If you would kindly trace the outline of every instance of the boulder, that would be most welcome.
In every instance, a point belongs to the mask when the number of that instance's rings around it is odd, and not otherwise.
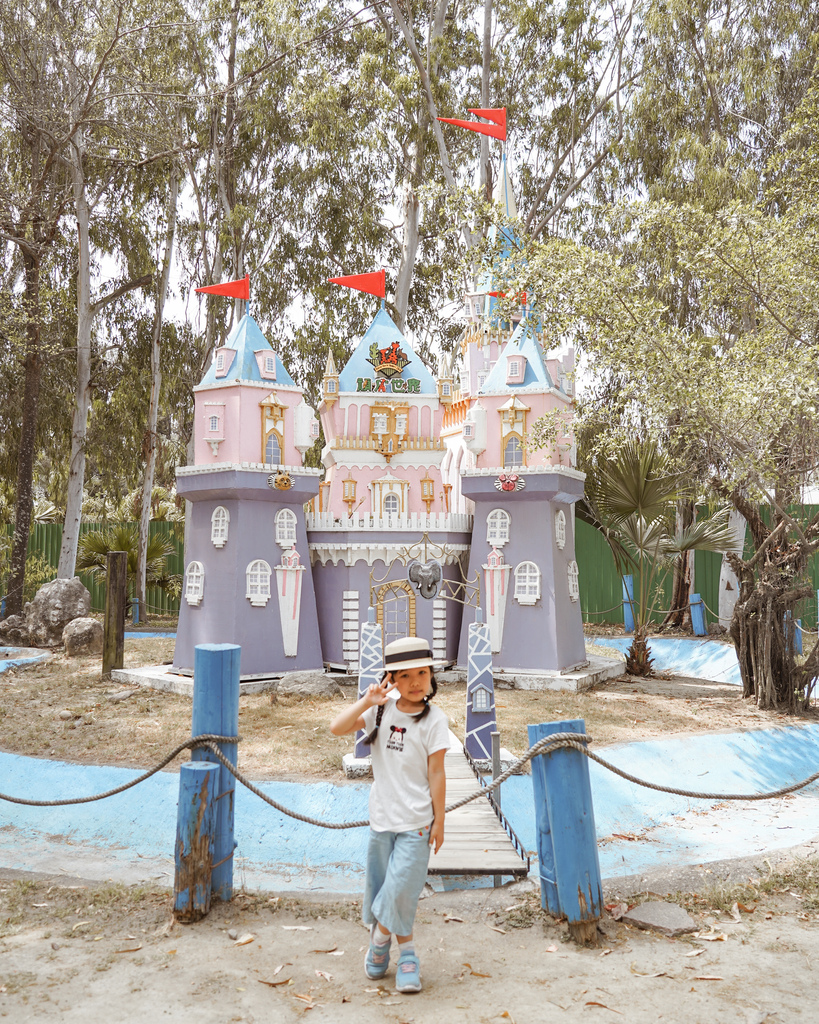
[[[343,690],[333,678],[320,671],[295,671],[284,674],[280,680],[277,689],[277,695],[279,699],[293,698],[298,699],[332,698],[343,694]]]
[[[0,623],[0,646],[21,647],[29,647],[29,636],[24,617],[20,615],[11,615]]]
[[[74,619],[65,626],[62,633],[62,641],[65,646],[67,655],[72,657],[80,655],[101,654],[103,649],[104,630],[102,624],[96,619],[89,617],[80,617]]]
[[[30,645],[42,648],[54,648],[62,645],[62,636],[65,626],[74,619],[88,616],[91,604],[90,594],[77,576],[72,579],[56,579],[44,585],[37,593],[33,601],[26,605],[25,616]]]

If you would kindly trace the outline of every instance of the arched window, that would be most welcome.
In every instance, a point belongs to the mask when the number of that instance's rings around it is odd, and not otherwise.
[[[260,559],[252,562],[246,568],[246,595],[253,607],[265,607],[271,595],[270,585],[271,569],[266,561]]]
[[[577,562],[574,560],[567,565],[567,576],[569,596],[573,602],[577,602],[580,596],[579,589],[579,571]]]
[[[212,525],[211,534],[211,539],[214,546],[221,549],[226,544],[228,537],[228,530],[230,518],[228,510],[222,506],[218,506],[213,510],[211,521]]]
[[[514,596],[518,603],[524,605],[534,605],[541,597],[541,573],[535,562],[525,561],[518,564],[515,568],[514,573],[515,587]]]
[[[270,431],[267,437],[265,447],[265,463],[271,465],[278,465],[282,463],[282,454],[280,438],[275,431]]]
[[[520,439],[513,435],[508,440],[504,449],[504,468],[510,469],[523,466],[523,448]]]
[[[495,509],[490,512],[487,517],[487,543],[494,547],[502,546],[508,542],[510,535],[510,528],[511,518],[508,512],[502,509]]]
[[[191,561],[187,567],[185,575],[185,598],[188,604],[193,606],[197,606],[202,602],[204,587],[204,568],[201,562],[195,561]]]
[[[566,538],[566,517],[563,510],[558,510],[555,514],[554,518],[555,530],[555,541],[558,549],[563,550],[565,546]]]
[[[337,389],[337,383],[335,379],[328,379],[326,389],[328,394],[335,394]]]
[[[213,432],[217,431],[219,424],[219,420],[217,415],[211,415],[209,418],[209,430]]]
[[[384,497],[383,504],[383,514],[388,516],[400,514],[400,500],[397,494],[393,493],[389,493]]]
[[[275,538],[277,543],[282,547],[287,548],[295,546],[296,542],[296,535],[297,519],[295,513],[289,509],[281,509],[276,513],[275,520]]]

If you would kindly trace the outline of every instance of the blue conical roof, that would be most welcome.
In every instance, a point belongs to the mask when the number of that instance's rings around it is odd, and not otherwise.
[[[405,338],[383,306],[378,312],[348,361],[339,375],[339,391],[344,392],[356,392],[358,378],[374,379],[378,376],[391,380],[399,379],[405,381],[412,379],[420,381],[420,393],[438,393],[435,380]],[[377,373],[376,367],[382,360],[383,355],[392,358],[398,357],[399,363],[406,360],[406,365],[397,372],[389,376]]]
[[[226,374],[217,377],[215,362],[211,364],[202,380],[200,385],[221,384],[233,381],[257,381],[272,385],[296,386],[278,355],[274,353],[276,360],[276,370],[275,381],[262,377],[255,354],[257,351],[273,352],[272,347],[251,315],[245,314],[234,327],[225,343],[225,347],[236,351]]]
[[[527,314],[515,330],[494,366],[487,377],[480,393],[506,393],[518,391],[527,391],[538,392],[554,388],[554,384],[544,361],[543,351],[536,335],[536,326]],[[507,384],[507,357],[516,354],[526,357],[526,366],[524,379],[520,384]]]

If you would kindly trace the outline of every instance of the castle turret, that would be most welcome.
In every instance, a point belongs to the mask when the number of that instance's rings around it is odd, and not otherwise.
[[[195,645],[202,643],[235,643],[241,645],[241,673],[244,678],[274,675],[293,669],[322,668],[314,590],[311,577],[303,505],[318,492],[320,471],[303,467],[303,456],[318,436],[318,423],[311,408],[252,317],[244,315],[216,356],[194,393],[195,464],[177,469],[177,492],[193,503],[188,525],[185,579],[174,658],[176,671],[192,672]]]

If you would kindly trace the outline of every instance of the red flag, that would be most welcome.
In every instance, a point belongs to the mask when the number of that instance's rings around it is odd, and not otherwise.
[[[205,293],[225,296],[243,299],[248,302],[250,296],[249,283],[249,274],[246,274],[244,278],[234,281],[226,282],[221,284],[201,287],[194,290],[198,293]]]
[[[505,141],[507,137],[506,126],[506,108],[491,109],[469,108],[469,112],[494,122],[488,125],[481,122],[447,118],[442,117],[436,118],[440,121],[458,126]]]
[[[501,298],[506,298],[508,293],[507,292],[491,291],[487,293],[489,296]],[[527,301],[527,294],[525,291],[513,297],[520,299],[522,305],[526,305]]]
[[[329,279],[329,283],[334,283],[380,297],[385,299],[386,289],[385,269],[380,271],[337,277]]]

